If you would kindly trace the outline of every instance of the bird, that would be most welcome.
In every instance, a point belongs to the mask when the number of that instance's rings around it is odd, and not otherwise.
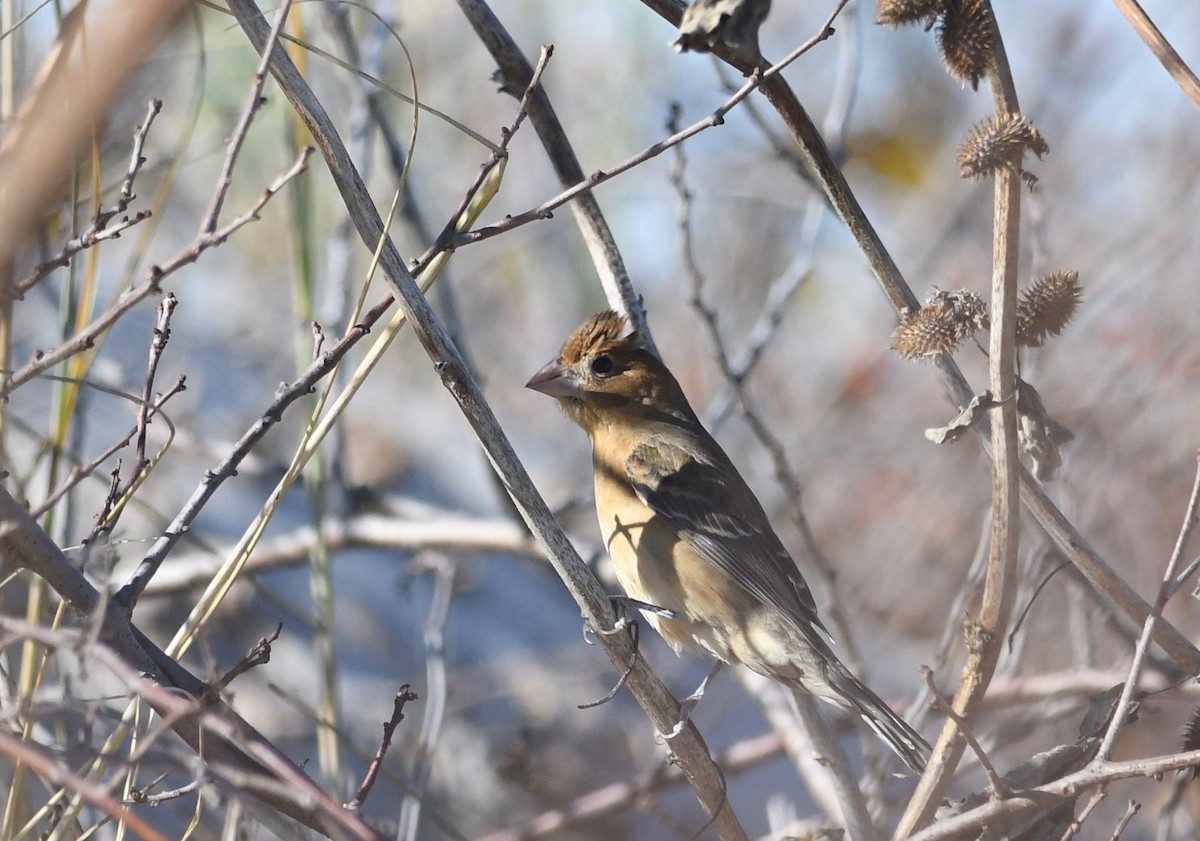
[[[680,52],[691,50],[699,52],[709,52],[719,43],[723,42],[746,58],[753,60],[760,56],[758,31],[770,11],[771,0],[696,0],[684,11],[679,27],[679,35],[673,43],[674,48]]]
[[[811,591],[789,553],[772,528],[766,512],[729,457],[702,424],[675,377],[623,315],[609,310],[589,318],[566,339],[557,357],[538,371],[526,387],[556,399],[567,416],[586,431],[592,446],[596,508],[603,539],[623,592],[674,650],[705,653],[725,664],[740,663],[783,684],[856,714],[914,771],[922,773],[929,750],[927,742],[836,657]]]

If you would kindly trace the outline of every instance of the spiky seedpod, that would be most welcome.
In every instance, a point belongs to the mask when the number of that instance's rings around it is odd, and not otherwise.
[[[972,180],[994,175],[1002,169],[1020,171],[1026,150],[1033,152],[1040,160],[1050,149],[1038,130],[1025,118],[1017,113],[1000,116],[992,116],[977,123],[970,131],[957,153],[956,162],[962,177]]]
[[[1082,299],[1082,288],[1077,271],[1060,271],[1048,274],[1038,279],[1021,295],[1016,307],[1016,338],[1019,345],[1030,347],[1040,347],[1048,337],[1059,335],[1070,320]]]
[[[1181,734],[1181,752],[1200,750],[1200,708],[1196,708],[1190,716]],[[1193,767],[1192,772],[1192,779],[1200,779],[1200,767]]]
[[[994,25],[990,3],[986,0],[946,0],[938,32],[940,46],[944,62],[952,75],[977,89],[979,81],[988,73],[993,59],[994,35]]]
[[[892,346],[902,358],[916,360],[932,359],[940,354],[951,354],[961,340],[952,313],[948,307],[938,305],[923,307],[902,320],[895,330],[892,339]]]
[[[973,335],[980,328],[986,326],[986,308],[981,298],[975,293],[968,290],[946,291],[934,288],[928,298],[925,306],[904,318],[893,333],[892,346],[902,358],[918,360],[931,359],[941,354],[952,354],[961,342]]]
[[[926,306],[939,306],[947,308],[951,314],[960,340],[968,338],[980,329],[987,327],[988,318],[986,305],[979,295],[967,289],[952,291],[942,290],[934,287],[926,302]]]
[[[901,25],[917,23],[930,27],[942,12],[946,4],[946,0],[877,0],[877,23],[895,28]]]

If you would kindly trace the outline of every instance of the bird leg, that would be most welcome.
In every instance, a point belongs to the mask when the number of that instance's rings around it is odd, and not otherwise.
[[[664,618],[673,619],[678,615],[672,610],[654,605],[625,595],[610,595],[609,598],[617,618],[612,628],[607,630],[592,628],[589,623],[585,621],[583,631],[584,640],[589,645],[593,643],[589,635],[595,633],[608,636],[622,631],[629,627],[636,627],[636,618],[635,611],[651,613]]]
[[[687,697],[681,701],[681,719],[669,733],[663,735],[664,740],[669,740],[679,735],[689,722],[691,714],[704,694],[710,681],[723,669],[725,663],[718,660],[699,686]]]

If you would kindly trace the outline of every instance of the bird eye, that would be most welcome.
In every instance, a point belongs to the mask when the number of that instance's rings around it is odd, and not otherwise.
[[[601,355],[592,360],[590,367],[593,373],[599,376],[606,376],[612,373],[614,368],[614,363],[610,356],[606,355]]]

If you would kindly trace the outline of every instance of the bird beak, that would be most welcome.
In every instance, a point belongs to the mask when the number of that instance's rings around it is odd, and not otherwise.
[[[573,370],[557,361],[552,361],[535,374],[525,387],[556,398],[582,398],[582,388],[578,377]]]

